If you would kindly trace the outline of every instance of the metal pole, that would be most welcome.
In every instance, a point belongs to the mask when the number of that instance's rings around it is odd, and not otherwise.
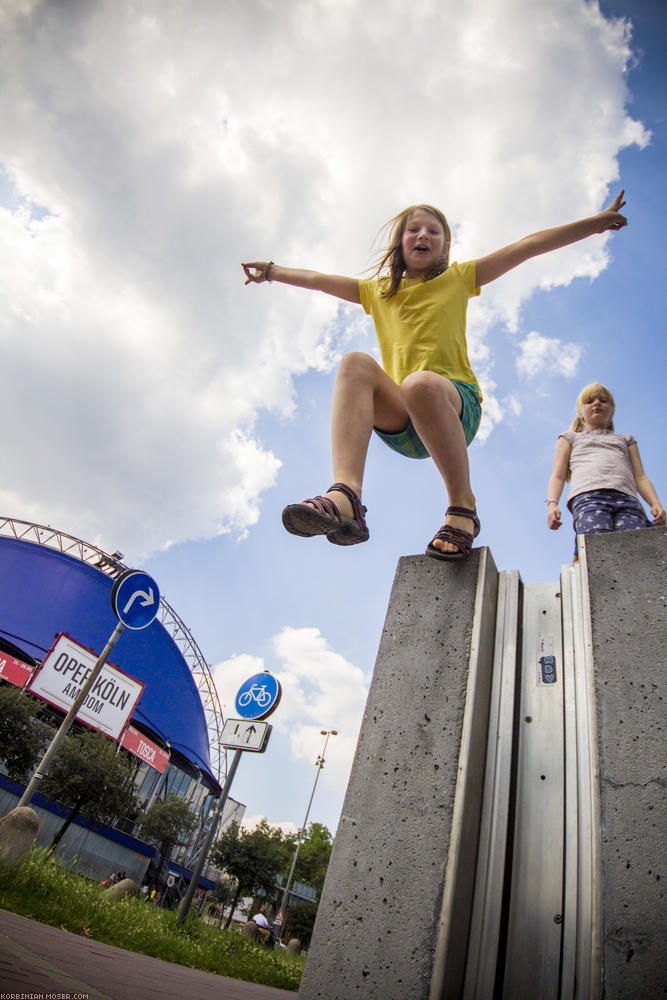
[[[316,760],[317,771],[310,798],[302,827],[298,832],[297,843],[290,870],[283,894],[280,908],[283,916],[281,930],[281,937],[286,925],[286,905],[291,884],[301,844],[301,837],[305,832],[309,814],[316,788],[322,768],[325,762],[325,754],[330,735],[337,735],[337,731],[321,731],[321,734],[326,736],[322,753]]]
[[[24,792],[16,808],[29,805],[35,793],[40,782],[46,775],[51,762],[65,738],[81,706],[91,689],[125,627],[120,620],[87,679],[64,719],[59,729],[45,753]]]
[[[241,749],[236,749],[231,765],[228,771],[226,780],[205,841],[198,861],[195,867],[187,890],[179,905],[177,919],[177,924],[182,924],[189,911],[195,891],[216,832],[218,823],[223,811],[225,803],[228,797],[230,788],[243,752]]]

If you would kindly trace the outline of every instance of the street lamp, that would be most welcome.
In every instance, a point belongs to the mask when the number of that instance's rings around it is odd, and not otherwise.
[[[302,835],[306,833],[306,827],[310,810],[321,771],[325,763],[325,754],[330,736],[335,736],[339,733],[335,730],[321,730],[320,732],[325,738],[323,750],[315,762],[317,770],[315,779],[302,827],[298,830],[296,847],[281,903],[282,922],[281,935],[286,924],[286,908],[287,900],[301,844]]]

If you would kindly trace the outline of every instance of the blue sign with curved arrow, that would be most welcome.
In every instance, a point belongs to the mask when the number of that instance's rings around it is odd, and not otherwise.
[[[121,574],[114,584],[111,594],[111,602],[114,613],[119,620],[130,629],[137,630],[143,629],[152,623],[159,609],[160,597],[159,589],[153,578],[144,572],[130,569]]]

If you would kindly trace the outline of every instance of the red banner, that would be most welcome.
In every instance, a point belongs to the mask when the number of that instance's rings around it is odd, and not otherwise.
[[[0,678],[20,687],[25,686],[35,668],[9,655],[0,652]]]
[[[121,741],[121,746],[162,774],[170,760],[170,755],[147,737],[130,725],[127,729]]]

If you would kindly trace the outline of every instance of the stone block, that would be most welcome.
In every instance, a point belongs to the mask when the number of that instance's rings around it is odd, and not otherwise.
[[[665,692],[665,650],[667,646],[667,530],[658,528],[584,537],[590,599],[597,717],[601,812],[602,910],[603,914],[602,951],[603,996],[608,998],[641,997],[645,1000],[663,997],[667,989],[664,943],[667,938],[667,911],[665,903],[667,804],[665,794],[667,771]]]
[[[239,932],[242,936],[246,937],[252,940],[257,940],[259,935],[259,929],[254,921],[250,920],[240,927]]]
[[[450,977],[462,979],[474,874],[487,729],[497,584],[497,573],[488,549],[476,549],[466,561],[445,562],[426,557],[403,557],[399,562],[350,778],[299,994],[301,1000],[344,1000],[361,995],[367,1000],[417,1000],[428,997],[435,967],[448,968]],[[451,870],[444,885],[451,838],[456,838],[463,862],[458,871]],[[467,748],[462,754],[462,740],[467,718]],[[459,801],[455,820],[455,795]]]
[[[109,899],[118,899],[128,895],[133,895],[137,893],[138,887],[136,882],[130,878],[125,878],[103,889],[105,897]]]
[[[14,867],[18,866],[36,838],[40,825],[40,821],[36,812],[31,807],[16,807],[0,820],[0,864],[9,867]]]

